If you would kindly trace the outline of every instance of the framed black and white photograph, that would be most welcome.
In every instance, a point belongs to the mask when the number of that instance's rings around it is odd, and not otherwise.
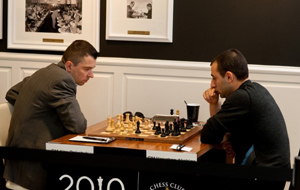
[[[80,0],[9,0],[8,4],[8,28],[7,45],[9,49],[20,49],[43,50],[64,51],[74,40],[81,39],[88,41],[100,52],[100,0],[90,0],[86,1]]]
[[[131,41],[154,42],[162,42],[171,43],[173,39],[173,0],[107,0],[107,4],[106,33],[106,39],[109,40]]]
[[[2,31],[3,33],[3,0],[0,0],[0,38],[1,40],[3,36]]]

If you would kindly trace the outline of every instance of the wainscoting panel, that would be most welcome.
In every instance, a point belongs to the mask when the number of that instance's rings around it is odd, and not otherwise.
[[[82,111],[87,119],[89,126],[96,123],[106,119],[108,115],[112,115],[113,95],[113,85],[114,78],[113,73],[104,73],[96,71],[94,73],[94,78],[89,80],[85,85],[76,87],[78,91],[77,95],[77,99],[79,100]]]
[[[134,115],[136,111],[142,112],[146,117],[152,117],[156,114],[169,114],[171,109],[180,111],[180,116],[186,118],[187,118],[186,107],[184,100],[190,103],[199,103],[203,105],[200,109],[199,120],[203,120],[208,118],[208,113],[202,97],[203,89],[208,88],[210,80],[201,78],[196,76],[195,77],[183,76],[174,76],[152,75],[139,75],[141,74],[134,75],[126,75],[124,83],[124,87],[126,90],[124,98],[125,98],[124,106],[128,111],[132,111]]]
[[[11,86],[11,79],[12,71],[11,67],[0,67],[0,94],[1,100],[3,100],[5,96],[7,91]]]

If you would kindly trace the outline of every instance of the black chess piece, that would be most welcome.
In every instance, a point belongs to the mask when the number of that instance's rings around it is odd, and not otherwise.
[[[174,128],[177,123],[177,121],[175,119],[173,122],[173,126]]]
[[[177,122],[176,128],[174,130],[176,135],[174,136],[178,136],[181,135],[180,129],[178,128],[180,128],[180,124],[178,123]]]
[[[170,133],[170,126],[169,125],[165,125],[165,134],[167,137]]]
[[[165,124],[165,126],[169,126],[169,121],[166,121]]]
[[[169,127],[169,131],[172,132],[173,130],[173,124],[170,124]]]
[[[174,114],[174,110],[172,109],[170,109],[170,115],[173,115]]]
[[[135,132],[137,134],[141,134],[140,127],[140,123],[141,122],[137,121],[137,128]]]
[[[187,120],[185,118],[181,118],[180,121],[180,123],[183,123]]]
[[[160,123],[158,123],[158,127],[157,125],[155,135],[157,135],[161,134],[161,130]]]
[[[182,122],[181,120],[180,127],[180,132],[186,132],[185,124],[185,120],[183,120]]]
[[[186,129],[190,129],[194,127],[193,126],[192,117],[189,117],[187,124],[187,125]]]
[[[177,136],[177,132],[176,129],[177,127],[177,123],[176,119],[173,123],[173,127],[171,132],[171,136]]]
[[[160,132],[161,129],[161,124],[159,122],[157,127]]]
[[[171,136],[178,136],[175,130],[173,130],[171,134]]]
[[[179,128],[179,124],[176,122],[174,122],[174,130],[173,130],[171,135],[174,136],[179,136],[180,135]]]
[[[166,137],[165,130],[166,129],[162,129],[161,137]]]
[[[157,122],[153,121],[153,126],[152,130],[156,130],[156,123]]]

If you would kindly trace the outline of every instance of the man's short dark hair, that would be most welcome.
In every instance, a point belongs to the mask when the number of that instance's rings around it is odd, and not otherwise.
[[[215,62],[217,62],[217,67],[218,71],[222,77],[224,77],[226,72],[229,71],[233,73],[237,78],[240,81],[245,79],[248,78],[249,74],[248,67],[248,63],[246,59],[240,51],[236,49],[228,49],[216,57],[212,60],[211,65]]]
[[[76,66],[82,61],[84,57],[88,56],[92,56],[95,60],[97,57],[98,53],[96,49],[88,42],[84,40],[77,40],[73,42],[72,43],[72,44],[68,46],[63,55],[62,60],[64,63],[68,61],[71,61]]]

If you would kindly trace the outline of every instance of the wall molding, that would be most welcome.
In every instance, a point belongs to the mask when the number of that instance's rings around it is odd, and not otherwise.
[[[103,57],[97,57],[97,65],[116,66],[136,67],[155,68],[181,69],[193,70],[196,69],[206,70],[210,70],[210,62],[175,61],[167,60],[145,59],[125,58]],[[0,52],[0,58],[1,62],[6,60],[9,61],[16,61],[36,63],[45,62],[51,63],[55,63],[60,60],[62,55],[35,54],[12,53],[8,52]],[[291,75],[300,76],[300,67],[280,66],[261,65],[249,64],[249,68],[250,72],[265,74],[270,74]]]

